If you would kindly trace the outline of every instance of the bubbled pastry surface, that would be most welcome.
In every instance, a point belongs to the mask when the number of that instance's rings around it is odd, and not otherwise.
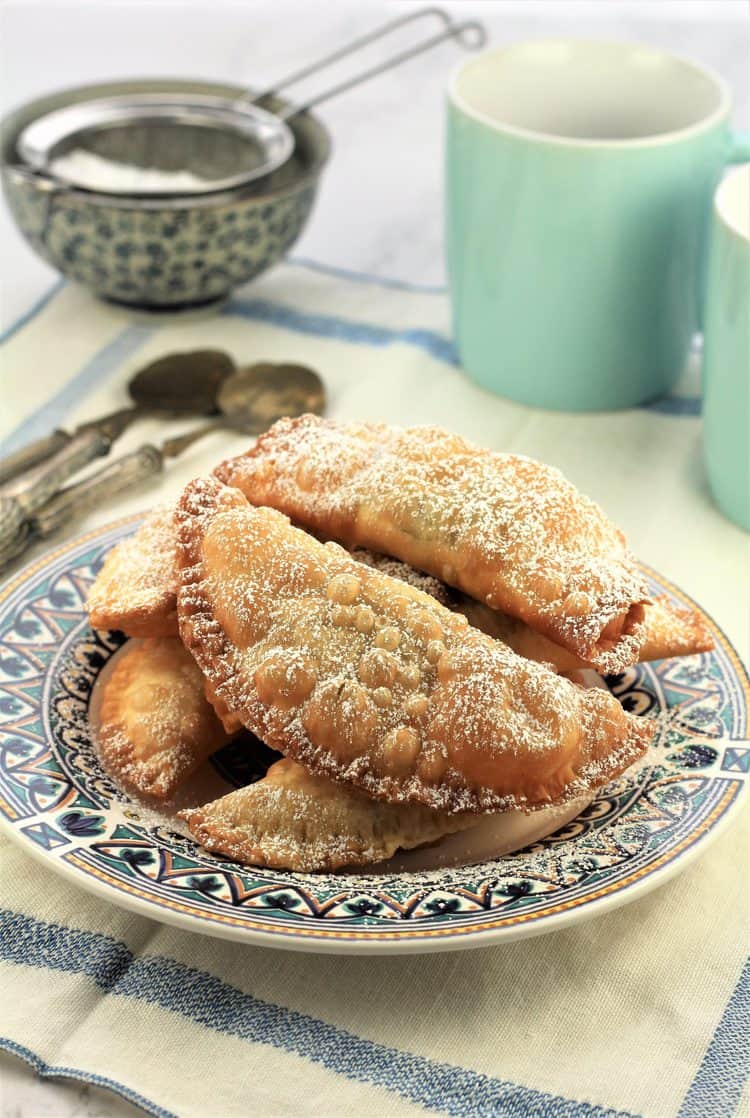
[[[648,726],[628,716],[608,693],[584,691],[541,666],[525,661],[419,590],[356,561],[336,543],[323,544],[298,529],[276,510],[251,507],[241,493],[211,480],[197,480],[185,490],[177,512],[181,569],[178,609],[181,635],[221,701],[263,740],[315,771],[364,788],[371,796],[395,802],[420,802],[439,810],[471,811],[540,806],[576,795],[603,782],[633,761],[651,736]]]

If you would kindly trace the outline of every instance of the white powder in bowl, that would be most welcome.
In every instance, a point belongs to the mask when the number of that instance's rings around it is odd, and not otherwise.
[[[197,189],[204,190],[207,184],[205,179],[186,170],[170,171],[153,168],[147,168],[111,160],[84,149],[75,148],[56,158],[50,164],[51,172],[58,177],[89,189],[127,194],[160,192],[169,193],[190,193]]]

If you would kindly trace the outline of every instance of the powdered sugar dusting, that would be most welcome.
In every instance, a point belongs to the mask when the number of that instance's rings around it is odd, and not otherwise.
[[[103,685],[99,714],[98,742],[103,764],[118,780],[148,795],[163,798],[171,796],[182,781],[228,739],[204,696],[200,669],[177,637],[131,642],[119,657]]]
[[[182,636],[222,701],[260,738],[313,770],[356,785],[378,799],[416,802],[451,812],[502,810],[520,805],[530,808],[566,799],[606,780],[632,760],[644,746],[649,732],[609,695],[585,692],[489,638],[422,592],[357,563],[338,546],[319,544],[272,509],[251,509],[237,491],[199,480],[187,488],[177,513],[182,569],[178,605]]]
[[[441,604],[449,608],[457,608],[459,596],[444,583],[433,576],[418,570],[399,560],[364,548],[356,548],[351,551],[352,558],[385,574],[392,578],[398,579],[429,595]]]
[[[335,870],[343,866],[368,864],[388,858],[398,849],[410,849],[475,824],[475,817],[438,814],[418,805],[403,806],[370,800],[355,790],[307,772],[302,766],[286,759],[271,766],[264,780],[229,794],[212,803],[182,813],[196,838],[209,850],[245,863],[305,872]]]
[[[177,635],[176,592],[178,577],[176,558],[176,531],[173,507],[156,509],[137,533],[114,550],[103,571],[93,584],[88,603],[93,624],[102,628],[118,628],[132,636],[151,637]],[[355,549],[352,553],[355,558],[434,597],[440,603],[464,614],[472,625],[506,643],[516,652],[532,660],[553,664],[558,671],[569,672],[586,668],[588,663],[518,619],[479,602],[399,560],[364,549]],[[713,638],[696,611],[678,608],[662,595],[645,608],[645,640],[637,654],[641,661],[688,655],[713,649]],[[622,654],[619,646],[612,656],[600,650],[599,671],[614,671]],[[631,633],[627,639],[632,647],[636,637]]]
[[[133,637],[177,636],[176,599],[177,575],[176,550],[177,545],[172,506],[160,506],[153,511],[136,533],[119,543],[110,553],[89,592],[87,606],[92,626],[102,629],[118,629]]]
[[[276,506],[309,529],[352,545],[371,547],[423,569],[491,606],[516,616],[597,666],[611,671],[636,661],[644,635],[642,620],[648,590],[622,536],[593,501],[582,495],[554,468],[521,456],[483,451],[437,427],[398,428],[379,424],[344,424],[307,416],[277,423],[248,454],[223,464],[216,473],[222,481],[240,488],[253,503]]]

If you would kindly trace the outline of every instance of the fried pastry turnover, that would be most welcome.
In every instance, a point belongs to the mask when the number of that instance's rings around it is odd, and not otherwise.
[[[98,743],[103,762],[110,773],[125,784],[145,794],[162,799],[169,798],[185,778],[232,736],[225,731],[204,695],[200,669],[177,637],[130,642],[119,655],[111,673],[105,682],[99,715]]]
[[[517,618],[601,671],[614,672],[637,661],[644,638],[644,606],[650,598],[642,574],[626,547],[624,537],[595,503],[577,491],[556,469],[522,456],[486,451],[437,427],[396,428],[380,424],[342,423],[309,415],[279,421],[244,455],[226,462],[215,471],[220,480],[241,490],[253,504],[275,507],[319,536],[390,555],[431,574],[486,605]]]
[[[476,816],[449,815],[418,805],[401,805],[372,800],[354,789],[312,773],[286,757],[272,765],[263,779],[230,793],[213,802],[180,813],[198,842],[211,852],[245,864],[304,872],[328,872],[346,866],[363,865],[388,859],[399,849],[413,849],[476,823]]]
[[[213,709],[227,734],[233,735],[239,732],[244,728],[242,722],[238,716],[230,711],[227,705],[215,691],[209,680],[203,678],[203,688],[206,699]]]
[[[177,635],[176,602],[177,569],[176,564],[176,534],[173,520],[174,510],[172,506],[156,509],[134,534],[115,546],[109,553],[88,594],[87,607],[91,624],[94,628],[120,630],[132,637],[165,637]]]
[[[176,593],[178,578],[176,559],[176,530],[172,510],[157,510],[132,537],[114,548],[89,593],[88,607],[92,625],[96,628],[118,629],[133,637],[178,636]],[[504,614],[449,588],[439,580],[400,561],[365,549],[355,549],[353,557],[415,586],[450,608],[464,613],[474,626],[503,641],[517,653],[535,661],[551,663],[558,671],[565,672],[595,667],[517,619]],[[645,640],[639,652],[639,661],[650,661],[710,651],[715,644],[698,612],[676,607],[663,595],[645,607]],[[206,697],[214,701],[209,689]],[[228,722],[238,728],[230,716]]]
[[[212,480],[198,480],[187,487],[177,508],[179,577],[178,616],[181,636],[219,700],[264,742],[312,771],[364,789],[371,797],[397,803],[410,802],[453,813],[535,808],[565,801],[600,786],[629,765],[645,750],[654,727],[627,714],[610,694],[600,689],[583,690],[539,665],[521,658],[419,590],[357,562],[336,544],[323,544],[295,527],[277,510],[251,507],[240,492]]]
[[[549,664],[562,674],[596,667],[530,628],[522,621],[492,609],[447,586],[433,577],[417,571],[405,564],[365,549],[355,549],[351,554],[355,559],[411,584],[449,608],[462,613],[473,626],[505,643],[516,653],[536,662]],[[645,608],[645,625],[646,637],[639,654],[639,663],[711,651],[715,646],[710,632],[697,611],[677,607],[664,595],[658,595]]]
[[[471,624],[506,644],[518,654],[536,662],[549,663],[560,673],[580,672],[586,669],[596,669],[596,665],[586,661],[531,628],[517,619],[491,609],[461,594],[448,605],[463,613]],[[645,640],[639,652],[639,662],[644,662],[689,655],[712,650],[715,644],[708,629],[697,612],[672,605],[666,596],[657,596],[645,608]]]

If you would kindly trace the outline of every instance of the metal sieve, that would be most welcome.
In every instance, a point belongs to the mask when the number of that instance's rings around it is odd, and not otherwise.
[[[154,92],[123,95],[78,102],[45,114],[28,124],[17,137],[17,153],[24,164],[35,173],[80,189],[132,196],[164,196],[208,193],[245,185],[274,171],[289,159],[294,149],[294,137],[288,122],[300,114],[392,68],[452,37],[471,50],[483,45],[486,37],[483,26],[476,21],[455,22],[440,8],[426,8],[389,22],[275,83],[273,88],[232,100],[215,97]],[[261,103],[407,24],[426,18],[437,18],[443,25],[443,30],[299,104],[293,104],[277,115],[264,109]]]

